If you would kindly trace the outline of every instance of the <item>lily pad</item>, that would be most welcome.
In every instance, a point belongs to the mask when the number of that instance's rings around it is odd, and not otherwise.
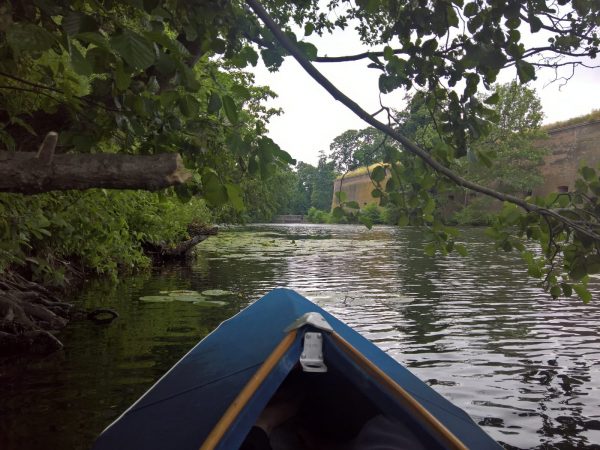
[[[205,297],[198,293],[194,295],[187,294],[171,295],[170,293],[169,297],[176,301],[191,302],[204,301],[208,300]]]
[[[227,296],[235,294],[231,291],[216,289],[213,289],[209,290],[202,291],[202,296],[214,297]]]
[[[208,299],[203,295],[197,291],[185,290],[176,290],[174,291],[161,291],[161,295],[153,295],[140,297],[140,301],[155,303],[164,303],[177,301],[186,302],[190,302],[197,305],[204,306],[222,306],[227,304],[221,301],[212,301]],[[221,292],[228,292],[226,291],[218,291]],[[213,296],[218,295],[213,293]],[[226,295],[224,294],[217,294],[219,295]]]
[[[190,290],[175,290],[173,291],[167,291],[168,295],[176,297],[185,296],[197,296],[201,295],[199,292]]]
[[[141,301],[155,303],[162,303],[171,302],[175,300],[174,298],[167,295],[155,295],[151,296],[143,296],[138,299]]]
[[[220,301],[219,301],[196,301],[192,303],[195,305],[203,306],[207,307],[224,306],[228,303]]]

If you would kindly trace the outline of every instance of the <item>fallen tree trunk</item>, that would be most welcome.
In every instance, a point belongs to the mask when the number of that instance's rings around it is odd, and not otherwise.
[[[0,192],[7,192],[27,194],[36,194],[56,190],[82,190],[92,188],[157,190],[183,183],[190,178],[191,174],[184,166],[179,154],[171,153],[145,156],[139,155],[109,154],[53,154],[58,137],[57,133],[51,132],[46,137],[38,152],[12,152],[0,151]]]

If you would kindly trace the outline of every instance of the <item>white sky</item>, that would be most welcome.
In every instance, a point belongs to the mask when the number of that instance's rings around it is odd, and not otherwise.
[[[368,126],[340,103],[336,101],[301,68],[292,57],[287,57],[278,72],[270,73],[259,58],[259,65],[253,69],[257,84],[270,86],[279,96],[269,104],[275,107],[281,107],[285,113],[272,119],[269,128],[269,136],[295,158],[313,165],[317,163],[319,150],[328,151],[332,140],[347,129],[359,129]],[[546,86],[554,77],[554,72],[549,69],[538,72],[538,79],[527,86],[535,87],[541,99],[546,124],[589,113],[593,109],[600,109],[600,69],[588,69],[579,67],[573,78],[561,89],[559,81]],[[369,112],[376,112],[379,108],[378,70],[367,68],[368,60],[353,62],[316,64],[317,68],[343,92]],[[325,37],[317,41],[309,38],[319,49],[319,55],[337,56],[359,53],[368,50],[360,46],[354,30],[348,29]],[[403,99],[404,91],[398,90],[384,98],[385,105],[400,110],[404,105]],[[499,76],[498,81],[504,83],[516,77],[515,68],[509,68]],[[590,61],[597,65],[600,61]]]

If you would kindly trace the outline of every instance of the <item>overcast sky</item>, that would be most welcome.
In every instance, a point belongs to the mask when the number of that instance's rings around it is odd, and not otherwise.
[[[287,57],[278,72],[270,73],[259,58],[259,65],[253,69],[258,84],[270,86],[279,96],[269,104],[284,109],[282,116],[273,118],[269,127],[270,137],[297,160],[317,164],[319,150],[328,151],[332,140],[347,129],[359,129],[368,126],[340,103],[336,101],[319,85],[308,76],[292,57]],[[562,89],[558,82],[547,85],[554,77],[554,72],[548,69],[538,73],[538,79],[527,86],[535,87],[541,99],[546,124],[589,113],[593,109],[600,109],[600,69],[578,68],[574,77]],[[379,110],[378,83],[379,71],[367,68],[368,61],[316,64],[317,68],[346,94],[370,113]],[[338,56],[358,53],[368,50],[358,45],[353,29],[342,32],[337,32],[318,41],[310,39],[319,49],[319,55]],[[385,105],[397,109],[402,109],[404,92],[399,90],[394,93],[384,97]],[[514,68],[509,68],[499,76],[499,82],[508,82],[517,77]]]

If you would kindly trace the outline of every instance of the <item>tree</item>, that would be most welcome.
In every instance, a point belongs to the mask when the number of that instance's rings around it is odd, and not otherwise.
[[[374,128],[371,127],[360,130],[348,130],[335,138],[331,144],[329,156],[333,162],[336,171],[342,173],[354,170],[362,166],[369,166],[383,159],[384,153],[382,149],[382,144],[385,138],[384,134]]]
[[[223,148],[228,148],[236,164],[252,173],[269,174],[278,160],[288,162],[292,159],[264,136],[264,121],[242,109],[250,90],[236,70],[257,61],[259,52],[267,66],[275,71],[286,55],[292,55],[319,84],[371,126],[384,133],[423,163],[414,167],[414,180],[440,177],[466,188],[519,207],[523,212],[514,220],[523,221],[523,234],[532,222],[540,222],[542,247],[558,238],[576,243],[577,257],[585,259],[598,253],[600,240],[598,215],[585,213],[595,209],[598,193],[588,194],[598,180],[595,172],[586,171],[586,188],[559,208],[551,199],[531,202],[466,179],[453,169],[455,160],[466,157],[470,141],[487,133],[495,117],[489,107],[499,100],[493,93],[480,100],[478,90],[490,90],[501,69],[514,70],[522,84],[532,80],[540,67],[573,69],[596,57],[600,44],[598,29],[599,3],[591,1],[560,1],[558,6],[541,1],[480,2],[444,1],[359,1],[352,3],[335,0],[326,4],[315,0],[297,2],[265,1],[266,8],[256,0],[242,2],[116,1],[100,5],[90,1],[68,2],[12,1],[2,9],[3,76],[6,82],[0,90],[32,94],[19,103],[4,95],[4,144],[32,149],[30,131],[45,135],[49,124],[62,135],[64,150],[83,152],[102,150],[115,139],[120,150],[147,153],[181,151],[185,163],[199,168],[200,192],[211,202],[231,201],[239,206],[240,194],[219,168]],[[364,60],[381,73],[378,83],[382,94],[398,89],[421,91],[428,109],[436,119],[440,140],[431,153],[426,151],[391,126],[388,105],[373,115],[364,110],[327,80],[312,64]],[[307,37],[345,27],[355,22],[360,41],[370,49],[357,55],[320,56],[317,47],[295,36],[293,27],[300,26]],[[450,234],[427,215],[436,249],[454,248]],[[568,261],[563,266],[577,282],[596,265],[585,264],[574,273]],[[384,156],[394,171],[401,152],[391,146]],[[549,44],[528,46],[525,30],[543,37]],[[548,249],[550,267],[555,271],[554,257],[565,249]],[[387,111],[388,124],[375,117]],[[428,203],[428,190],[423,189],[423,201]],[[549,277],[549,288],[559,286]],[[387,187],[378,191],[387,199]]]
[[[473,156],[468,164],[464,167],[467,177],[481,184],[493,185],[502,192],[518,195],[525,195],[542,182],[540,170],[545,152],[543,141],[545,134],[541,129],[543,117],[541,102],[535,91],[514,82],[508,84],[497,86],[495,90],[499,99],[497,104],[493,108],[498,115],[498,122],[491,125],[489,133],[473,143],[470,151]]]
[[[251,76],[239,70],[249,63],[256,63],[257,53],[238,38],[228,43],[222,37],[235,31],[237,8],[216,2],[206,2],[194,6],[183,3],[118,1],[99,4],[91,1],[66,2],[58,1],[39,2],[29,0],[4,3],[0,10],[0,145],[18,154],[1,156],[0,174],[5,175],[0,190],[29,193],[66,189],[84,189],[92,187],[157,189],[189,180],[188,185],[179,189],[200,192],[211,202],[217,204],[230,201],[239,206],[239,191],[227,185],[228,172],[222,170],[223,150],[235,161],[234,167],[266,175],[278,161],[291,162],[291,158],[264,135],[268,118],[277,111],[261,107],[261,102],[272,94],[269,90],[253,86]],[[57,156],[48,151],[42,164],[33,152],[40,143],[40,137],[51,131],[58,132]],[[156,175],[144,168],[144,154],[162,155],[148,162],[160,173]],[[197,176],[185,172],[174,152],[180,153],[186,166],[196,171]],[[40,179],[40,173],[46,178],[44,182],[28,183],[29,178]],[[209,57],[219,54],[226,56],[218,60]],[[8,176],[19,172],[23,177]]]
[[[321,151],[318,163],[312,183],[311,202],[311,206],[321,210],[327,211],[331,208],[331,204],[333,196],[333,183],[336,177],[336,175],[333,162],[328,162],[325,153]]]
[[[508,3],[488,2],[409,2],[361,1],[337,15],[333,24],[326,14],[320,14],[317,2],[307,2],[274,14],[275,21],[257,0],[245,0],[281,46],[280,59],[269,62],[276,67],[285,51],[293,56],[313,79],[363,120],[401,144],[404,150],[416,156],[424,163],[420,171],[427,179],[431,172],[465,188],[505,202],[509,205],[499,220],[494,237],[501,248],[526,250],[521,238],[538,240],[544,250],[546,266],[540,263],[530,272],[543,277],[543,284],[555,296],[573,292],[568,280],[576,282],[575,290],[586,301],[590,296],[585,287],[587,274],[600,271],[600,233],[600,214],[593,212],[600,202],[600,180],[593,168],[584,168],[577,193],[563,197],[562,207],[557,207],[555,198],[528,201],[466,179],[451,168],[453,160],[466,156],[469,141],[487,133],[495,117],[489,107],[499,100],[495,93],[480,101],[477,96],[480,85],[489,90],[501,70],[514,67],[521,83],[526,83],[536,77],[536,67],[576,67],[585,63],[585,57],[596,58],[600,45],[597,20],[600,14],[600,6],[595,2],[565,2],[562,8],[549,6],[544,2],[517,1]],[[427,107],[439,118],[438,128],[442,143],[430,154],[388,124],[374,118],[378,113],[391,110],[384,106],[374,114],[370,114],[344,94],[315,68],[310,62],[340,62],[364,59],[371,59],[370,66],[381,71],[379,85],[381,92],[387,93],[399,88],[423,90]],[[338,57],[319,57],[317,49],[298,42],[286,23],[292,13],[296,23],[305,25],[305,35],[346,26],[349,19],[357,20],[361,41],[368,45],[385,45],[384,50]],[[424,221],[431,224],[433,250],[450,251],[454,248],[455,233],[443,227],[431,214],[424,214]],[[527,48],[519,30],[522,23],[533,33],[549,33],[548,45]],[[390,163],[393,181],[377,191],[379,196],[394,190],[399,177],[396,170],[400,155],[389,152],[385,159]],[[393,38],[400,43],[395,49],[387,45]],[[518,224],[519,233],[515,234],[506,228]],[[565,255],[560,271],[557,255]],[[337,8],[338,2],[329,2],[328,9]],[[461,95],[457,82],[465,82]],[[284,25],[287,35],[276,21]],[[526,260],[533,258],[525,252]]]

